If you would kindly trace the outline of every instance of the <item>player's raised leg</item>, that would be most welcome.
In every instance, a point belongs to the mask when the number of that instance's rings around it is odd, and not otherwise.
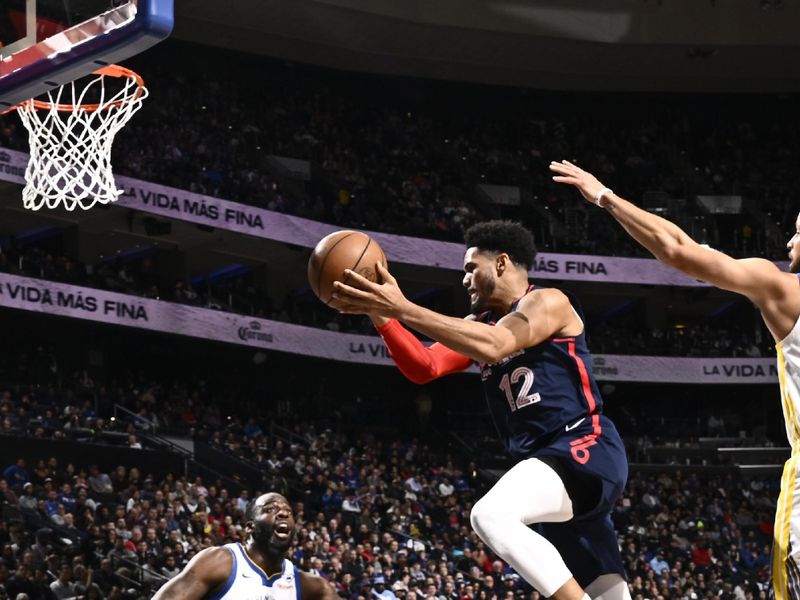
[[[532,458],[520,462],[508,471],[473,507],[471,515],[472,526],[482,539],[543,595],[561,600],[587,598],[554,545],[543,536],[527,527],[531,523],[569,521],[573,516],[572,502],[560,477],[551,467],[538,459]]]

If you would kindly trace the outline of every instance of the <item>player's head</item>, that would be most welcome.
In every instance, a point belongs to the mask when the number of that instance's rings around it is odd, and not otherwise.
[[[532,234],[519,223],[502,220],[494,220],[473,225],[465,233],[465,242],[467,249],[464,258],[464,267],[465,273],[463,284],[470,294],[471,310],[473,314],[486,310],[500,281],[507,281],[513,285],[527,279],[527,273],[532,266],[537,252]]]
[[[248,505],[246,513],[246,534],[252,537],[258,549],[264,552],[281,555],[287,551],[291,545],[295,534],[295,517],[291,506],[285,497],[277,493],[266,493],[256,498]]]
[[[795,223],[795,230],[787,245],[789,252],[789,258],[790,262],[789,267],[789,272],[796,273],[800,272],[800,214],[798,216]]]

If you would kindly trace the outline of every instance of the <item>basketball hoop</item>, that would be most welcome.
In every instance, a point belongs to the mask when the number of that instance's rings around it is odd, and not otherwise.
[[[140,76],[131,70],[115,65],[110,65],[93,72],[91,80],[81,86],[73,81],[47,93],[48,101],[27,100],[15,107],[29,134],[30,156],[25,175],[26,185],[23,191],[23,201],[25,209],[38,210],[43,207],[55,208],[60,205],[69,211],[79,208],[86,210],[98,203],[105,204],[116,201],[124,192],[116,187],[111,166],[111,150],[115,136],[141,106],[148,93]]]

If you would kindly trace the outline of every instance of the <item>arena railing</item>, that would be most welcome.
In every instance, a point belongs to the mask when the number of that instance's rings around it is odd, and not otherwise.
[[[269,423],[269,436],[282,441],[287,444],[299,444],[306,450],[309,446],[309,440],[306,438],[272,421]]]
[[[199,473],[205,478],[216,479],[221,481],[232,488],[237,494],[247,482],[239,481],[217,470],[205,463],[198,460],[194,453],[168,439],[153,433],[142,434],[141,439],[151,446],[163,451],[167,451],[171,453],[180,455],[184,463],[184,474],[188,476],[190,470]]]
[[[149,594],[160,587],[170,579],[159,572],[151,572],[154,579],[159,582],[157,586],[148,585],[144,581],[144,567],[137,562],[121,557],[113,556],[111,559],[113,568],[117,576],[138,591],[147,594]],[[133,578],[119,572],[120,567],[124,567],[137,574],[139,578]],[[95,551],[95,555],[99,560],[107,558],[102,552]]]
[[[153,434],[157,433],[158,426],[156,422],[134,412],[121,405],[114,403],[113,420],[119,420],[118,411],[128,415],[128,421],[133,423],[136,427],[151,431]]]
[[[195,445],[202,460],[203,464],[214,463],[219,467],[227,462],[226,472],[234,473],[241,478],[242,482],[253,488],[258,489],[260,485],[266,489],[269,482],[268,478],[271,474],[264,471],[264,467],[245,457],[227,453],[201,440],[196,440]],[[299,498],[304,496],[303,489],[297,484],[301,476],[293,470],[288,474],[282,469],[279,474],[285,480],[287,492],[291,491],[292,495]]]

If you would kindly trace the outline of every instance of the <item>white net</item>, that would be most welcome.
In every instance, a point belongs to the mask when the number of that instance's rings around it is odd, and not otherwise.
[[[88,209],[98,203],[105,204],[116,201],[123,192],[117,188],[112,171],[111,150],[115,136],[141,106],[148,93],[141,79],[135,73],[121,67],[111,66],[97,71],[89,82],[81,85],[71,82],[48,93],[48,101],[27,100],[16,108],[29,134],[30,158],[25,175],[26,185],[23,191],[24,207],[32,210],[62,206],[67,210]]]

